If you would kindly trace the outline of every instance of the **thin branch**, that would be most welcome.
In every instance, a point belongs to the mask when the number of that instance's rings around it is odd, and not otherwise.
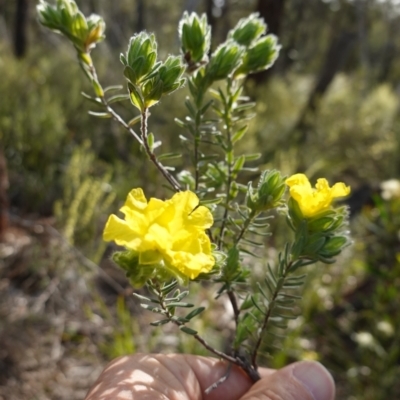
[[[150,149],[147,142],[147,121],[148,111],[149,110],[145,109],[142,114],[142,138],[137,134],[109,104],[106,99],[104,95],[99,95],[100,100],[108,112],[110,113],[114,120],[124,127],[140,144],[144,146],[148,155],[150,159],[156,167],[173,188],[177,192],[181,190],[180,185],[175,179],[158,160],[154,153]],[[89,70],[89,78],[93,80],[99,87],[101,87],[94,64],[92,63],[90,57],[90,64],[86,64]],[[145,135],[143,135],[143,128],[145,128]]]
[[[240,313],[240,309],[239,309],[235,293],[231,290],[228,290],[227,293],[231,303],[233,310],[236,327],[238,326],[238,322]]]
[[[247,218],[244,223],[242,228],[239,233],[234,243],[235,248],[239,243],[242,238],[246,232],[249,226],[253,220],[256,216],[256,212],[252,211]]]
[[[153,163],[165,178],[168,181],[175,191],[179,192],[181,189],[179,183],[175,179],[165,168],[158,160],[156,156],[150,147],[148,143],[147,122],[148,114],[148,110],[146,107],[142,113],[141,126],[142,142],[148,156]]]
[[[227,87],[227,93],[230,99],[226,102],[224,102],[224,122],[225,122],[227,138],[226,139],[227,143],[226,146],[227,148],[225,158],[228,169],[228,174],[226,186],[226,190],[225,207],[224,214],[222,218],[222,222],[219,234],[218,245],[219,249],[223,243],[224,234],[227,222],[229,211],[229,207],[231,187],[233,181],[232,178],[232,164],[234,160],[233,146],[231,138],[232,122],[232,101],[230,101],[232,96],[232,81],[229,79]]]
[[[282,286],[276,286],[270,302],[268,308],[268,310],[265,315],[262,327],[261,327],[257,342],[254,347],[252,354],[252,367],[257,370],[258,369],[257,360],[257,356],[260,346],[262,342],[262,338],[268,324],[269,320],[272,315],[272,312],[275,306],[275,301],[281,290]],[[288,273],[293,263],[293,260],[287,264],[285,269],[282,273],[283,283]]]
[[[230,363],[237,365],[243,369],[251,379],[255,382],[261,378],[257,370],[253,368],[251,364],[241,357],[237,356],[234,357],[227,354],[216,349],[208,343],[197,333],[192,335],[202,346],[218,357],[227,361]],[[179,327],[184,326],[186,324],[173,318],[172,320],[173,316],[166,306],[165,297],[158,283],[155,287],[158,293],[158,301],[160,306],[163,311],[165,316],[172,322]]]

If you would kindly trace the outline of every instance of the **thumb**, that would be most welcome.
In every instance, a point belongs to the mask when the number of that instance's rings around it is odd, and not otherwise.
[[[316,362],[306,361],[302,361],[290,365],[278,371],[263,378],[254,384],[251,388],[240,400],[333,400],[335,395],[335,387],[333,379],[329,372],[320,364]]]

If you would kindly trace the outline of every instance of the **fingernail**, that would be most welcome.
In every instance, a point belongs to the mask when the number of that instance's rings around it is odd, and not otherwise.
[[[297,364],[293,369],[293,376],[303,384],[309,391],[312,395],[315,400],[334,400],[334,382],[332,377],[328,371],[320,364],[316,362],[308,362],[304,361]]]

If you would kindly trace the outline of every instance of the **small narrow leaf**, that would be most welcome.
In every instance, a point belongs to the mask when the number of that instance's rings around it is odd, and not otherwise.
[[[112,85],[114,86],[109,86],[105,88],[104,87],[104,91],[105,93],[118,90],[122,90],[123,88],[123,86],[121,85]]]
[[[178,283],[178,281],[177,280],[173,280],[172,282],[161,288],[161,293],[165,296],[171,292],[171,291],[175,289]]]
[[[149,133],[147,137],[147,142],[148,146],[150,149],[150,151],[153,151],[154,147],[154,135],[151,133]]]
[[[263,154],[259,153],[255,153],[253,154],[248,154],[244,155],[244,156],[247,162],[248,161],[253,161],[258,160],[261,156]]]
[[[93,116],[96,117],[105,119],[110,118],[113,116],[110,113],[106,112],[102,112],[88,111],[88,114]]]
[[[145,309],[146,309],[155,313],[165,314],[165,311],[163,310],[159,307],[152,306],[148,304],[145,304],[141,303],[140,306]]]
[[[197,333],[198,332],[194,330],[185,326],[180,326],[179,329],[184,332],[190,335],[196,335]]]
[[[125,101],[130,99],[130,96],[127,94],[118,94],[120,95],[116,95],[111,97],[106,101],[110,104],[117,103],[115,102]]]
[[[133,118],[128,122],[128,126],[131,127],[135,125],[141,121],[141,115],[139,115]]]
[[[150,325],[154,326],[158,326],[166,324],[170,322],[170,319],[161,319],[163,320],[158,320],[150,323]]]
[[[185,128],[186,127],[186,123],[177,118],[174,119],[174,120],[177,125],[182,128]]]
[[[160,160],[169,160],[173,159],[182,158],[182,154],[178,153],[166,153],[157,157],[159,161]]]
[[[103,103],[101,101],[98,97],[93,97],[89,95],[84,92],[81,92],[82,96],[86,99],[98,105]]]
[[[201,313],[205,310],[205,307],[200,307],[198,308],[197,308],[192,311],[188,314],[186,315],[185,319],[189,320],[193,318]]]
[[[170,307],[175,307],[190,308],[194,306],[194,305],[190,303],[180,302],[170,302],[172,303],[168,303],[167,305],[168,309]]]
[[[243,137],[247,131],[248,127],[246,124],[245,126],[240,129],[233,135],[232,139],[232,143],[234,144],[238,141],[243,138]],[[249,161],[248,158],[247,161]]]
[[[186,99],[185,102],[185,104],[192,118],[195,118],[196,116],[196,112],[192,104],[189,99]]]

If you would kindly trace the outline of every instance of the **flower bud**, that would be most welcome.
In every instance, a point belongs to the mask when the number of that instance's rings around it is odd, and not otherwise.
[[[52,6],[43,0],[41,0],[37,8],[39,16],[39,22],[44,26],[66,36],[74,45],[78,52],[83,53],[88,53],[95,47],[96,43],[102,41],[104,38],[105,25],[104,21],[100,16],[93,14],[86,18],[78,8],[74,0],[58,0],[55,6]]]
[[[218,47],[212,55],[211,59],[207,67],[207,72],[210,78],[210,80],[214,81],[228,78],[231,73],[240,65],[244,51],[244,48],[233,41],[229,40]]]
[[[181,62],[180,57],[176,57],[170,56],[160,68],[158,72],[160,81],[162,82],[163,87],[162,91],[163,95],[169,94],[171,93],[183,85],[186,80],[182,78],[185,68]]]
[[[235,72],[235,76],[236,78],[260,71],[265,70],[271,67],[277,58],[279,53],[280,47],[277,43],[277,37],[271,34],[260,38],[253,44],[247,49],[243,57],[243,61],[239,68]]]
[[[105,38],[104,34],[105,28],[105,22],[100,16],[93,14],[87,18],[88,32],[85,43],[88,48],[90,48],[94,47],[95,43],[99,42]]]
[[[211,40],[211,28],[208,24],[206,15],[204,14],[200,17],[195,13],[189,14],[185,11],[179,25],[179,33],[181,42],[181,46],[184,57],[189,66],[192,66],[207,60],[207,54],[210,48]]]
[[[257,39],[261,36],[266,32],[266,25],[263,19],[259,17],[259,13],[252,13],[249,17],[241,19],[232,31],[230,32],[229,37],[230,37],[239,44],[248,47],[253,41]]]
[[[330,258],[334,257],[339,254],[343,249],[343,248],[348,246],[350,244],[350,240],[349,239],[346,235],[341,235],[343,236],[337,236],[329,237],[325,244],[319,253],[325,258]]]
[[[132,285],[133,286],[138,288],[143,286],[147,281],[155,276],[156,271],[155,267],[150,265],[146,266],[139,265],[139,253],[129,250],[123,251],[115,252],[112,257],[113,261],[125,271],[127,277]]]
[[[253,189],[250,185],[247,196],[247,206],[254,211],[264,211],[281,206],[282,204],[282,198],[285,192],[285,179],[278,170],[266,170],[261,175],[257,189]]]
[[[132,37],[131,37],[126,55],[121,54],[120,59],[122,63],[125,67],[124,72],[125,77],[133,84],[136,85],[139,83],[160,65],[156,65],[157,53],[157,44],[154,35],[142,32]]]

